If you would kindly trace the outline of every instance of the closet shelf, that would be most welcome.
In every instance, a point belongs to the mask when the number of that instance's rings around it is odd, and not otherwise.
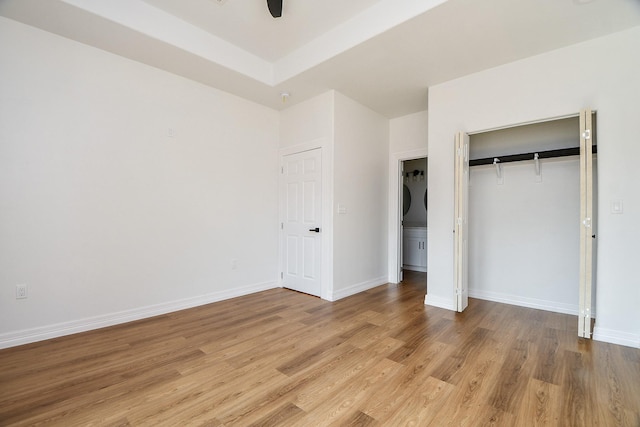
[[[490,165],[494,164],[494,159],[498,158],[500,163],[503,163],[519,161],[534,160],[536,152],[539,159],[562,157],[572,156],[576,156],[580,154],[580,150],[578,146],[573,148],[569,148],[526,153],[509,155],[488,157],[488,158],[473,159],[469,161],[469,166]],[[592,151],[595,155],[597,152],[597,145],[593,145]]]

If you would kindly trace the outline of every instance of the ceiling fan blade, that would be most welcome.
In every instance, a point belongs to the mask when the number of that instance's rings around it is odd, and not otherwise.
[[[282,8],[283,0],[267,0],[267,2],[268,8],[271,14],[274,18],[277,18],[282,16]]]

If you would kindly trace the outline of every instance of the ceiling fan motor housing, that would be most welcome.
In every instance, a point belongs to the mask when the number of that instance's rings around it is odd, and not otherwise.
[[[267,0],[267,2],[268,8],[271,14],[274,18],[277,18],[282,16],[282,8],[283,0]]]

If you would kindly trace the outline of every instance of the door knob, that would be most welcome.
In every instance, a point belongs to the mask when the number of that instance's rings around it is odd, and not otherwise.
[[[313,229],[309,229],[309,231],[318,233],[320,232],[320,228],[318,227],[317,227]]]

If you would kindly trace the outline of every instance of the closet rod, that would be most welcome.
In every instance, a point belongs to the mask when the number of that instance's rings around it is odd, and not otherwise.
[[[537,153],[540,159],[571,156],[576,156],[580,154],[580,150],[578,146],[573,148],[570,148],[551,150],[509,155],[499,156],[494,156],[489,158],[473,159],[469,161],[469,166],[490,165],[494,163],[494,158],[498,158],[500,163],[503,163],[519,161],[534,160],[535,154]],[[593,153],[597,154],[597,145],[593,145]]]

